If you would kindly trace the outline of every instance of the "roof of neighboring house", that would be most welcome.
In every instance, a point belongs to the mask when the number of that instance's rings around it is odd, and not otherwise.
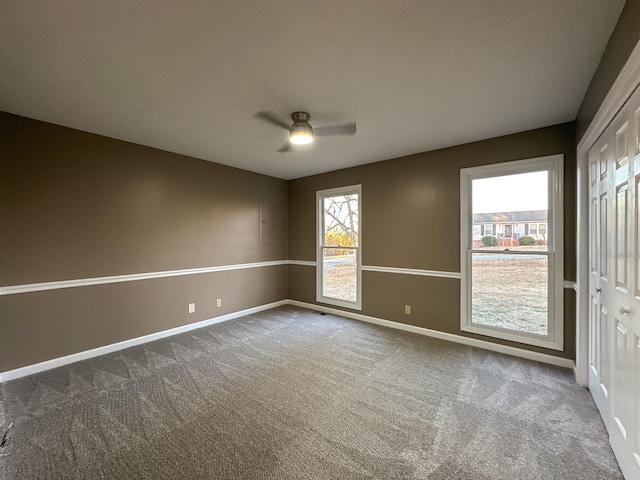
[[[488,223],[498,223],[547,222],[547,210],[529,210],[527,211],[505,212],[479,213],[473,215],[473,224]]]

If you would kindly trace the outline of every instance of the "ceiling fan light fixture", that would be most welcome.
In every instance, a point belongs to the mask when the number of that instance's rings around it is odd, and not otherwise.
[[[312,128],[308,123],[304,122],[295,122],[291,129],[290,136],[290,142],[297,145],[303,145],[311,143],[313,140],[313,132]]]
[[[272,112],[266,111],[262,111],[255,114],[254,117],[272,125],[288,131],[290,140],[277,150],[277,152],[287,152],[292,151],[292,145],[303,145],[312,143],[315,136],[352,135],[356,134],[356,126],[355,122],[340,125],[326,126],[318,127],[315,131],[309,122],[310,116],[308,112],[297,111],[291,114],[292,125],[288,125]]]

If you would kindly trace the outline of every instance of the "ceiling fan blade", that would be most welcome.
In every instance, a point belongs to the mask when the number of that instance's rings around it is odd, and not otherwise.
[[[313,128],[313,132],[315,136],[345,135],[354,135],[356,132],[356,124],[354,121],[353,123],[338,125]]]
[[[290,125],[283,121],[278,118],[273,112],[267,111],[262,111],[255,114],[254,118],[258,119],[275,126],[282,128],[286,130],[290,130]]]
[[[278,149],[275,151],[278,152],[283,153],[288,152],[292,150],[292,147],[290,143],[288,142],[286,142]]]

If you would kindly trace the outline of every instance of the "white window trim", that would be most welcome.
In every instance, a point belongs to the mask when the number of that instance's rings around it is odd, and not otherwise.
[[[461,251],[461,307],[460,314],[462,331],[551,349],[560,351],[564,351],[563,272],[564,267],[563,254],[563,177],[564,155],[555,155],[477,167],[461,169],[460,175],[461,207],[460,225],[461,233],[460,241]],[[549,170],[549,217],[547,223],[553,226],[553,236],[548,236],[549,285],[549,302],[548,335],[543,336],[496,327],[477,324],[471,321],[471,303],[470,299],[471,285],[471,234],[472,208],[471,183],[473,179],[533,172],[542,170]]]
[[[362,310],[362,189],[360,184],[330,189],[321,190],[316,192],[316,302],[357,310]],[[350,194],[358,194],[358,246],[356,250],[356,269],[357,273],[356,302],[341,300],[329,297],[325,297],[322,293],[323,279],[323,253],[322,248],[324,231],[323,206],[322,200],[326,197],[338,196]]]

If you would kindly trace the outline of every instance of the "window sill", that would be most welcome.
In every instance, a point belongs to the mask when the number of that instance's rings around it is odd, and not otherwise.
[[[342,301],[337,299],[333,299],[325,297],[319,297],[315,299],[319,303],[327,305],[335,306],[348,309],[353,310],[361,311],[362,309],[361,304],[356,302]]]
[[[562,346],[548,336],[544,337],[537,335],[494,327],[476,324],[468,325],[461,325],[461,331],[514,342],[560,351],[564,350],[563,344]]]

